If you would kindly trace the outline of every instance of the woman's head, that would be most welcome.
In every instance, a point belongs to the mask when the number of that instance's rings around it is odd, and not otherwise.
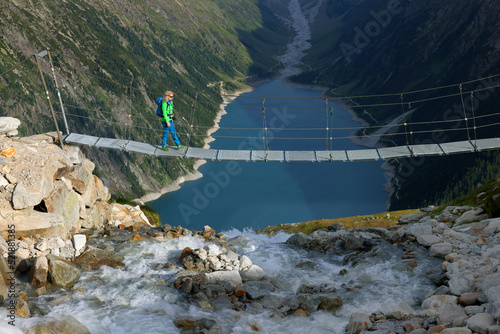
[[[163,100],[168,101],[172,99],[173,99],[173,92],[169,90],[167,91],[166,91],[163,97]],[[168,99],[169,98],[171,99]]]

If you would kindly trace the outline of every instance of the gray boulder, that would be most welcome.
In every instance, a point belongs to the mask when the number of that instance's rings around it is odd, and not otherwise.
[[[233,287],[242,287],[242,279],[238,271],[233,270],[231,271],[218,271],[209,273],[205,273],[201,275],[202,279],[208,284],[217,284],[225,282],[229,282]]]
[[[475,210],[470,210],[463,213],[460,217],[455,220],[455,226],[459,226],[461,225],[470,223],[474,221],[478,221],[489,218],[487,217],[489,216],[483,212],[485,211],[481,208],[479,208]]]
[[[439,257],[443,258],[447,255],[453,251],[453,249],[452,244],[445,242],[441,243],[433,244],[430,248],[430,255],[434,257]]]
[[[352,334],[357,334],[361,332],[365,329],[369,329],[372,328],[373,324],[370,319],[368,314],[367,314],[363,312],[356,312],[351,314],[348,326],[347,327],[347,332],[351,333]]]
[[[47,258],[49,266],[49,275],[53,284],[67,289],[72,287],[73,285],[80,276],[80,271],[75,265],[68,261],[60,257],[49,254]]]
[[[442,239],[439,237],[435,235],[431,234],[422,234],[424,235],[419,235],[417,238],[417,242],[423,246],[428,247],[430,247],[435,244],[442,242]]]
[[[422,307],[424,310],[427,309],[437,309],[443,306],[444,305],[457,305],[458,298],[456,296],[446,295],[433,295],[426,299],[422,302]]]
[[[247,281],[258,281],[262,279],[266,275],[263,269],[257,265],[253,264],[248,269],[240,271],[240,275],[242,280]]]
[[[480,284],[481,290],[485,291],[493,287],[500,286],[500,272],[498,272],[486,276]]]
[[[438,312],[438,320],[440,324],[446,327],[459,327],[463,326],[466,319],[467,319],[467,315],[465,313],[464,308],[456,305],[451,305],[447,304],[449,305],[444,305],[440,308]]]
[[[302,232],[299,232],[290,237],[286,242],[286,244],[294,246],[301,248],[305,248],[312,239],[313,238],[309,236]]]
[[[37,257],[32,265],[31,264],[29,275],[29,281],[32,285],[41,286],[39,287],[45,286],[47,282],[48,272],[48,262],[47,258],[43,255]]]
[[[398,221],[401,224],[411,224],[415,223],[428,214],[425,212],[419,211],[421,212],[411,213],[407,214],[400,217]]]
[[[65,315],[58,319],[48,319],[42,318],[42,322],[38,322],[29,329],[28,333],[46,333],[69,334],[90,334],[90,332],[86,326],[85,326],[72,316],[68,315]]]
[[[417,238],[422,235],[432,235],[432,228],[430,225],[421,223],[417,223],[410,225],[407,229],[406,233],[408,236],[412,236],[416,238]]]
[[[474,332],[481,334],[488,334],[488,330],[489,326],[493,325],[495,320],[493,316],[493,315],[485,313],[479,313],[470,317],[467,321],[467,327],[473,331]]]
[[[469,329],[465,327],[454,327],[452,328],[446,328],[442,331],[439,333],[444,334],[472,334],[472,331]]]

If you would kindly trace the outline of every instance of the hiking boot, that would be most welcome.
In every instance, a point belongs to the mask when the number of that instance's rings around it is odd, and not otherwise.
[[[162,146],[161,150],[168,152],[169,150],[167,146]]]
[[[179,144],[177,147],[177,149],[182,149],[186,147],[187,146],[183,145]]]

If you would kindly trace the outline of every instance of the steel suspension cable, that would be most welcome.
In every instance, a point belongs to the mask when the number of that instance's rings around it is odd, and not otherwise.
[[[474,103],[474,91],[470,92],[471,105],[473,122],[474,138],[474,147],[477,151],[477,138],[476,121]]]
[[[268,137],[267,128],[266,113],[265,100],[263,97],[262,102],[262,107],[263,127],[263,131],[262,138],[264,147],[265,155],[265,160],[267,160],[267,152],[269,148]]]
[[[400,94],[401,105],[402,109],[403,122],[405,131],[405,139],[407,147],[409,148],[408,136],[407,125],[406,118],[406,114],[404,108],[404,101],[403,94]]]
[[[326,150],[328,150],[328,140],[329,126],[328,103],[328,99],[325,99],[325,109],[326,123],[326,127],[325,144]]]
[[[330,130],[330,161],[333,161],[332,153],[333,147],[333,112],[334,108],[332,106],[330,109],[330,123],[331,121]]]
[[[466,110],[464,101],[463,97],[462,88],[462,84],[459,85],[459,86],[461,102],[464,115],[464,120],[466,125],[467,133],[467,138],[470,142],[470,136],[468,122]]]

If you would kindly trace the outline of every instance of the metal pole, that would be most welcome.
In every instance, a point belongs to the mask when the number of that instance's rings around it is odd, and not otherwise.
[[[52,115],[55,124],[61,147],[64,151],[64,147],[62,138],[61,133],[58,126],[57,121],[54,110],[50,101],[49,93],[43,75],[42,69],[40,64],[38,54],[34,54],[40,73],[41,77],[45,91],[46,96]]]
[[[68,125],[62,100],[61,95],[56,78],[52,60],[50,50],[47,50],[48,55],[49,59],[49,64],[50,62],[51,68],[52,76],[54,80],[57,93],[61,110],[62,113],[66,131],[67,134],[70,134]]]

